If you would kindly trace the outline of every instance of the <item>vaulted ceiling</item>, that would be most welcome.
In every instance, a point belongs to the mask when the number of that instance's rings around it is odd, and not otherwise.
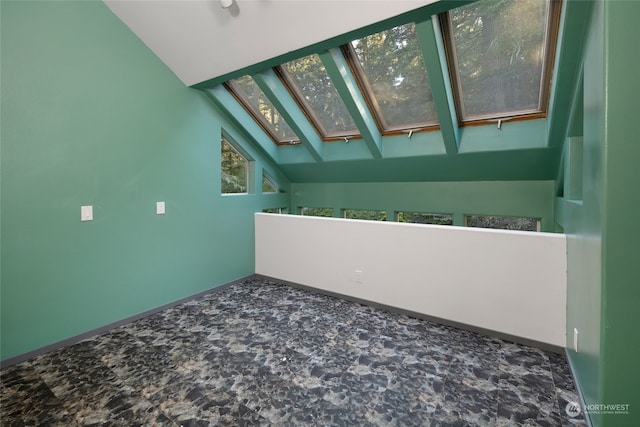
[[[361,28],[434,2],[433,0],[235,0],[230,8],[222,8],[219,0],[103,0],[109,8],[188,86],[224,76],[242,69]]]
[[[580,124],[572,124],[567,112],[580,94],[580,37],[586,24],[578,2],[563,2],[547,116],[535,119],[464,127],[458,119],[438,14],[470,2],[464,1],[380,1],[362,0],[332,1],[236,0],[230,9],[222,9],[218,0],[181,2],[104,0],[109,6],[185,83],[203,91],[251,141],[271,159],[292,182],[441,181],[474,180],[548,180],[557,178],[564,139],[569,131],[580,132]],[[416,24],[439,120],[439,129],[421,132],[387,135],[376,127],[373,114],[353,76],[340,46],[362,37],[410,22]],[[314,53],[318,54],[358,128],[361,138],[324,142],[305,113],[272,67]],[[264,129],[222,83],[249,74],[301,139],[301,144],[277,146]]]

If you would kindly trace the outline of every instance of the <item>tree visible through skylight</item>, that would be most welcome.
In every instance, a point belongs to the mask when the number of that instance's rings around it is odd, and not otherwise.
[[[351,136],[358,134],[359,132],[342,99],[338,93],[319,56],[314,54],[281,65],[285,78],[297,93],[299,99],[319,129],[324,138],[332,137]]]
[[[463,120],[467,120],[542,111],[546,108],[543,104],[546,100],[543,87],[545,67],[547,36],[550,8],[550,2],[542,0],[483,0],[449,11],[455,57],[457,65],[453,74],[459,80],[459,90],[462,96],[460,101]]]
[[[376,111],[383,130],[394,130],[433,125],[437,123],[437,116],[422,53],[417,39],[415,25],[411,23],[400,26],[351,42],[350,49],[357,62],[355,67],[370,102]]]
[[[246,107],[252,114],[267,130],[275,141],[282,143],[287,143],[293,141],[299,141],[298,137],[265,94],[250,76],[246,75],[227,83],[233,92],[238,96]]]

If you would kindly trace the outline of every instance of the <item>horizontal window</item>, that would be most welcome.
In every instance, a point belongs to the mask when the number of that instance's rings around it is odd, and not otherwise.
[[[431,213],[411,212],[398,212],[397,217],[397,222],[414,223],[424,224],[447,225],[453,225],[453,218],[451,214],[435,214]]]
[[[284,213],[286,209],[284,208],[267,208],[262,210],[263,213],[267,213],[280,214]]]
[[[318,208],[306,207],[302,207],[301,210],[301,215],[308,216],[331,217],[333,217],[333,209],[331,208]]]
[[[346,209],[348,210],[344,210],[344,218],[349,219],[374,220],[375,221],[386,221],[386,211],[370,210]]]
[[[467,215],[465,218],[465,225],[469,227],[474,227],[524,231],[540,231],[540,222],[538,218],[516,217],[494,216]]]

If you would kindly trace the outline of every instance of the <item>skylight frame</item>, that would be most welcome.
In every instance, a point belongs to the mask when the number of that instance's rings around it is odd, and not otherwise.
[[[372,114],[378,128],[382,135],[394,135],[406,133],[408,131],[412,131],[416,132],[420,131],[439,130],[440,125],[436,110],[434,119],[425,121],[408,123],[401,125],[387,125],[382,111],[366,73],[364,67],[358,58],[358,54],[352,44],[353,41],[340,47],[349,65],[361,92]],[[394,26],[386,29],[379,32],[389,31],[397,27],[408,25],[415,25],[414,21]],[[424,68],[429,86],[431,92],[431,83],[428,76],[428,71],[425,64]],[[360,40],[379,33],[373,33],[356,40]],[[424,61],[424,54],[420,52],[421,59]],[[419,45],[419,39],[414,40]],[[435,101],[433,101],[433,106],[435,111]]]
[[[354,128],[347,131],[335,131],[331,132],[326,129],[315,110],[313,106],[306,98],[296,79],[285,67],[288,62],[273,68],[275,72],[294,99],[309,121],[323,140],[324,141],[339,141],[355,139],[363,138],[354,122]],[[344,104],[342,97],[338,92],[338,96]]]
[[[299,136],[295,135],[295,138],[281,138],[277,135],[275,133],[266,119],[258,110],[257,112],[249,100],[245,98],[243,90],[232,80],[230,80],[222,84],[253,118],[258,125],[267,133],[274,143],[278,145],[294,145],[301,144],[301,140]],[[270,101],[272,107],[280,116],[284,121],[284,117]],[[287,126],[295,133],[287,122]]]
[[[561,0],[549,0],[547,20],[545,30],[545,38],[543,62],[538,99],[538,106],[534,109],[513,110],[468,116],[465,113],[463,101],[464,97],[461,85],[460,70],[456,52],[453,25],[450,10],[439,14],[440,25],[443,37],[446,57],[458,122],[460,126],[473,125],[480,125],[508,120],[513,121],[536,119],[547,117],[549,105],[554,64],[560,22]]]

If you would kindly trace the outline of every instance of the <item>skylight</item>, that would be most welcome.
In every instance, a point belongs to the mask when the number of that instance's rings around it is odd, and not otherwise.
[[[314,125],[324,139],[339,138],[358,135],[359,132],[344,103],[337,91],[318,55],[314,54],[284,64],[279,67],[281,74],[293,91],[302,108],[311,119]]]
[[[237,98],[278,144],[300,142],[317,162],[334,157],[337,151],[324,152],[320,141],[361,139],[372,158],[398,155],[397,149],[381,143],[387,135],[407,133],[410,138],[415,131],[442,129],[443,141],[448,154],[456,154],[460,140],[459,127],[468,124],[487,124],[500,121],[545,118],[547,113],[551,76],[560,15],[560,0],[481,0],[438,14],[439,23],[426,15],[418,23],[395,20],[396,24],[385,30],[354,40],[347,44],[287,62],[261,74],[260,87],[248,76],[226,83]],[[267,96],[292,120],[299,137],[289,127]],[[350,156],[364,145],[354,144]],[[266,95],[261,89],[266,83],[270,89]],[[410,155],[411,150],[401,152]]]
[[[458,96],[458,112],[460,121],[469,121],[529,114],[543,114],[546,109],[550,66],[555,27],[554,1],[522,0],[506,2],[499,0],[484,0],[451,10],[447,15],[445,38],[449,42],[450,56],[449,66]]]
[[[263,127],[275,142],[283,144],[286,143],[298,142],[300,139],[290,127],[282,116],[260,88],[250,76],[246,75],[237,79],[227,82],[227,86],[236,97],[250,113]]]
[[[377,115],[378,126],[386,132],[431,126],[437,125],[437,115],[422,54],[416,35],[415,24],[409,23],[351,42],[346,49],[357,77],[368,101]]]

